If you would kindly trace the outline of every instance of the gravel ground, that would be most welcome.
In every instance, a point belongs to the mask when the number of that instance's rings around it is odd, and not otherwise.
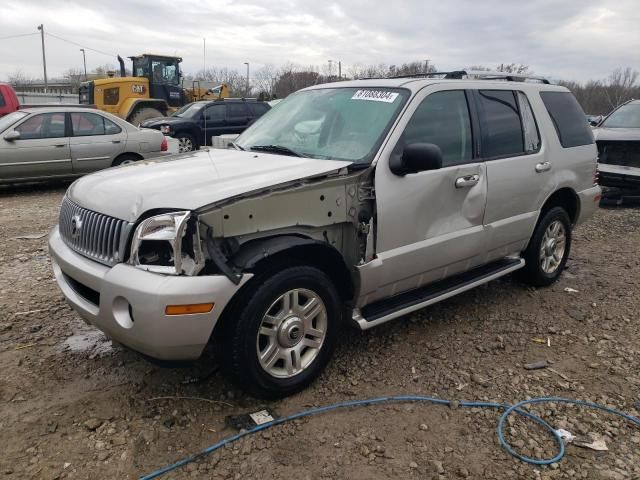
[[[0,445],[0,474],[9,479],[53,479],[136,478],[203,448],[236,431],[224,425],[226,415],[255,411],[266,406],[229,386],[206,360],[182,369],[163,369],[111,344],[101,333],[89,327],[67,306],[53,279],[44,236],[55,222],[66,184],[0,190]],[[603,210],[576,231],[568,268],[556,286],[531,290],[508,277],[366,333],[346,329],[331,366],[314,385],[294,397],[267,404],[276,414],[285,415],[316,405],[389,394],[423,394],[446,398],[511,402],[537,396],[561,396],[596,401],[640,416],[640,276],[640,211],[632,209]],[[272,428],[203,458],[163,478],[268,479],[297,478],[393,479],[398,478],[473,479],[640,479],[640,429],[608,415],[551,403],[534,410],[554,425],[585,439],[603,438],[609,451],[595,451],[570,444],[564,460],[549,467],[534,467],[515,460],[500,448],[495,431],[498,414],[494,411],[411,404],[399,404],[336,412]],[[538,428],[513,418],[507,428],[507,437],[525,455],[553,456],[553,441]],[[524,364],[546,359],[553,368],[526,371]]]

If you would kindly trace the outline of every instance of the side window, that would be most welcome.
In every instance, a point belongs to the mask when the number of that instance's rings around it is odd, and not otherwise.
[[[540,148],[540,138],[534,114],[531,106],[526,95],[522,92],[517,92],[518,101],[520,109],[523,129],[524,133],[524,148],[526,153],[536,153]]]
[[[105,129],[103,117],[97,114],[80,112],[71,113],[72,133],[74,137],[83,136],[88,136],[105,135]]]
[[[490,158],[513,155],[520,155],[524,153],[523,131],[517,104],[513,91],[505,90],[479,90],[478,94],[481,117],[482,143],[482,157]]]
[[[112,121],[106,118],[103,118],[105,129],[105,134],[108,135],[112,135],[116,134],[121,133],[122,129],[116,124]]]
[[[65,137],[65,113],[48,113],[33,116],[14,129],[20,133],[22,139],[35,139],[58,138]]]
[[[594,143],[593,135],[587,123],[584,121],[585,115],[574,96],[569,92],[555,92],[548,91],[539,93],[552,119],[561,144],[565,148],[591,144]]]
[[[207,107],[204,114],[206,121],[221,121],[225,119],[226,111],[226,106],[222,104],[212,105]]]
[[[3,94],[1,90],[0,93],[0,107],[2,107],[6,106],[6,102]]]
[[[246,107],[244,103],[229,103],[227,105],[229,117],[245,117],[247,116],[247,112]]]
[[[117,105],[119,102],[119,92],[120,88],[118,87],[112,87],[114,88],[109,88],[104,90],[104,104],[107,105]]]
[[[414,143],[432,143],[439,146],[443,155],[443,166],[455,165],[467,162],[472,159],[472,137],[469,113],[465,92],[461,90],[435,92],[425,98],[414,113],[404,131],[400,141],[401,147]]]
[[[262,115],[267,112],[268,108],[265,104],[261,103],[249,103],[247,104],[251,113],[251,115],[258,117]]]

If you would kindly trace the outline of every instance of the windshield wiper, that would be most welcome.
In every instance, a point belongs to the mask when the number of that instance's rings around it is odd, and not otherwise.
[[[250,150],[270,152],[299,157],[304,157],[306,156],[293,150],[285,146],[279,145],[257,145],[250,147]]]
[[[229,142],[229,144],[233,147],[238,150],[244,151],[247,150],[235,142]]]

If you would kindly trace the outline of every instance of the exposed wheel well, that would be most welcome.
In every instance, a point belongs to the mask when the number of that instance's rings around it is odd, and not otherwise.
[[[546,201],[541,210],[540,219],[542,218],[547,211],[557,206],[564,208],[568,215],[573,225],[577,221],[580,207],[578,197],[574,190],[570,188],[562,188],[553,193]]]

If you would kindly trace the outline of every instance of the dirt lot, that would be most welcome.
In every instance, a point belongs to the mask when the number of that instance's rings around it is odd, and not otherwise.
[[[181,458],[235,432],[223,423],[226,415],[253,411],[265,405],[232,388],[204,362],[189,368],[163,369],[114,346],[98,332],[87,326],[65,303],[53,279],[44,238],[18,238],[46,233],[54,223],[66,185],[0,190],[0,474],[9,479],[36,478],[135,478]],[[459,399],[481,399],[510,403],[530,397],[555,395],[597,401],[638,416],[640,412],[640,211],[632,209],[600,210],[594,219],[576,231],[569,267],[558,284],[545,290],[528,289],[509,277],[367,333],[346,329],[335,359],[320,380],[300,395],[268,405],[278,414],[286,415],[311,406],[388,394],[420,394]],[[509,479],[514,478],[640,479],[640,429],[608,415],[554,404],[536,410],[557,428],[562,427],[578,436],[603,435],[609,451],[599,452],[570,445],[563,461],[550,467],[532,467],[510,457],[498,444],[495,429],[498,416],[496,411],[400,404],[341,411],[274,428],[243,440],[162,478],[299,479],[338,478],[360,479],[429,478]],[[509,423],[507,436],[524,454],[552,456],[553,442],[537,428],[516,420]],[[524,364],[546,358],[554,369],[524,370]],[[222,403],[174,397],[200,397]]]

